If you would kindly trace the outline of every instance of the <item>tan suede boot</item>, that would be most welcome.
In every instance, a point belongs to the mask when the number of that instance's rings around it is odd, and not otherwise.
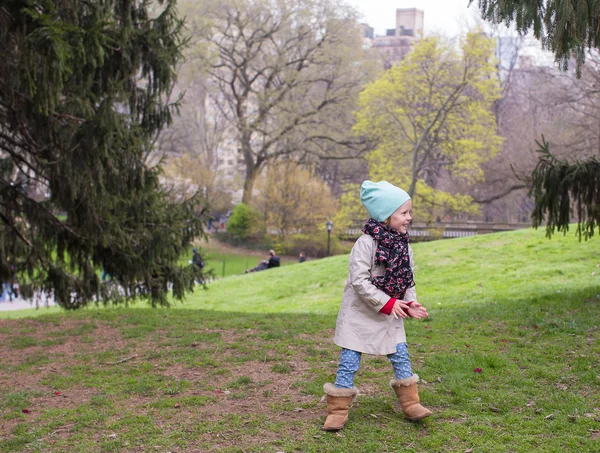
[[[418,393],[417,384],[419,379],[418,375],[414,374],[410,377],[405,379],[391,381],[390,385],[395,392],[405,416],[409,420],[413,421],[420,420],[431,415],[433,413],[421,405]]]
[[[327,382],[324,386],[324,390],[326,394],[328,415],[326,420],[322,429],[325,431],[337,431],[342,429],[348,420],[348,413],[351,406],[358,393],[356,388],[349,389],[345,388],[337,388],[333,385]]]

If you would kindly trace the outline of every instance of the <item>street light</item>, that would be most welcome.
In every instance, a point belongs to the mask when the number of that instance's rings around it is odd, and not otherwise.
[[[328,235],[327,240],[327,256],[331,255],[330,254],[330,237],[333,224],[331,221],[327,221],[326,226],[327,231]]]

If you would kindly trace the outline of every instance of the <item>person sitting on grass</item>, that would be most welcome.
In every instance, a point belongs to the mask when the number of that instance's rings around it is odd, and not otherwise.
[[[269,259],[260,261],[260,263],[255,267],[249,270],[246,270],[245,273],[254,272],[260,271],[280,266],[280,258],[277,256],[275,251],[272,248],[269,252]]]
[[[256,272],[268,269],[268,261],[266,260],[262,260],[257,266],[253,268],[248,270],[248,269],[244,272],[247,273]]]
[[[276,254],[276,253],[272,248],[269,252],[270,257],[268,261],[268,268],[272,268],[281,266],[280,265],[280,259]]]

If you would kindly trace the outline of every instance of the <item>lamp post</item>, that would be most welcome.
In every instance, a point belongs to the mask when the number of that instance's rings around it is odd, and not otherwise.
[[[330,256],[330,237],[333,224],[331,221],[327,221],[326,225],[328,237],[327,235],[327,256]]]

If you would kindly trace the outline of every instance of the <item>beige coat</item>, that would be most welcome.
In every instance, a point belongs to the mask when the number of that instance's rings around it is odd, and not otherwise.
[[[370,281],[370,277],[384,275],[386,267],[374,265],[376,242],[371,236],[363,234],[356,242],[350,254],[349,267],[349,276],[346,282],[342,299],[342,303],[337,319],[334,343],[341,347],[355,351],[379,355],[386,355],[396,352],[396,344],[406,342],[403,318],[395,319],[393,315],[387,315],[379,312],[391,297],[374,286]],[[409,301],[417,301],[415,288],[411,287],[406,292],[404,300]],[[414,272],[413,252],[409,245],[410,265]]]

